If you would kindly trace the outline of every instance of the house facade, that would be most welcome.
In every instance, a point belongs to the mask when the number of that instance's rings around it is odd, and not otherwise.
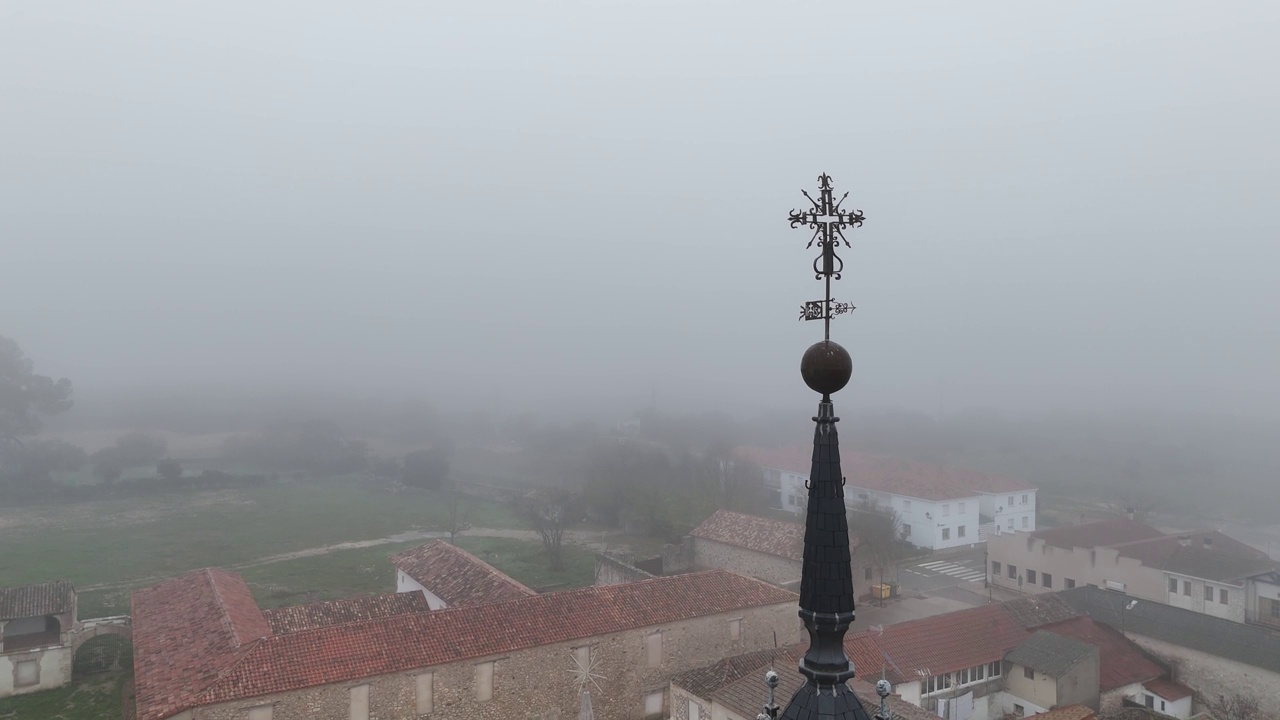
[[[1005,689],[1000,700],[1001,711],[1021,716],[1044,712],[1060,706],[1082,705],[1097,711],[1100,706],[1100,652],[1096,646],[1046,630],[1039,630],[1024,642],[1005,655]]]
[[[1023,482],[1004,477],[865,453],[841,452],[841,467],[846,476],[845,501],[851,507],[866,502],[893,509],[899,517],[905,539],[915,546],[941,550],[971,546],[985,541],[986,536],[1004,532],[1036,530],[1037,489]],[[766,487],[776,494],[779,509],[798,514],[804,511],[811,450],[808,446],[777,449],[739,448],[737,452],[763,469]]]
[[[292,612],[293,621],[285,627],[258,609],[240,577],[218,569],[194,572],[133,594],[138,720],[299,720],[317,717],[394,720],[431,716],[442,720],[523,717],[560,718],[574,716],[580,704],[579,667],[608,678],[610,692],[594,700],[598,716],[614,718],[664,718],[669,711],[668,687],[671,676],[729,655],[768,648],[800,640],[795,594],[754,579],[713,571],[524,597],[504,602],[416,612],[396,602],[368,603],[362,620],[350,621],[350,610]]]
[[[1128,518],[1112,520],[1027,533],[1002,533],[988,542],[989,580],[995,585],[1027,593],[1043,593],[1087,585],[1118,591],[1139,599],[1162,603],[1237,622],[1264,621],[1266,615],[1280,608],[1261,600],[1271,594],[1280,599],[1280,585],[1274,584],[1276,564],[1265,554],[1216,531],[1171,536]]]
[[[59,687],[70,681],[77,619],[76,594],[70,582],[54,581],[37,585],[0,589],[0,697],[20,694]]]

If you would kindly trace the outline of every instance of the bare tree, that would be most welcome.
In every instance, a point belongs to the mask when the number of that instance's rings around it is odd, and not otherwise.
[[[1214,713],[1222,720],[1264,720],[1265,716],[1261,710],[1259,701],[1253,696],[1247,695],[1241,692],[1234,692],[1228,695],[1219,695],[1217,701],[1208,703],[1212,708]]]
[[[850,510],[850,535],[856,538],[857,546],[856,550],[878,574],[880,583],[883,584],[886,572],[896,568],[898,561],[905,556],[908,548],[905,538],[905,532],[898,514],[891,507],[883,507],[870,500],[864,500]]]
[[[471,526],[469,520],[473,504],[466,499],[455,481],[449,485],[447,506],[448,514],[446,528],[449,534],[449,544],[455,544],[457,535],[464,531],[469,530]]]
[[[558,489],[537,491],[537,497],[531,499],[527,498],[526,513],[540,536],[550,564],[550,569],[554,571],[563,570],[563,558],[562,547],[565,528],[569,521],[568,508],[573,499],[568,491]]]

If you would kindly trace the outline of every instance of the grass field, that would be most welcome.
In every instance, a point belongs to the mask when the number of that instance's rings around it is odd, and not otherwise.
[[[70,505],[26,507],[0,511],[0,587],[63,579],[71,580],[83,593],[81,617],[127,609],[127,593],[95,592],[93,586],[106,583],[143,585],[204,566],[229,566],[270,555],[350,541],[374,539],[410,530],[442,527],[448,512],[441,494],[418,491],[391,492],[353,479],[302,483],[276,483],[264,487],[208,493],[170,493],[145,499],[111,500]],[[507,506],[469,497],[470,522],[473,527],[519,528],[525,525]]]
[[[0,699],[0,720],[120,720],[122,712],[122,689],[129,676],[123,672],[93,676],[74,682],[64,687],[15,697]]]

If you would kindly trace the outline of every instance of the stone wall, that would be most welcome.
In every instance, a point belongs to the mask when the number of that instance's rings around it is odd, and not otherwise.
[[[631,558],[605,553],[597,553],[594,586],[604,586],[629,583],[654,577],[654,575],[636,567],[627,560]]]
[[[318,717],[348,718],[352,687],[368,684],[369,719],[404,720],[417,719],[416,676],[431,673],[432,720],[568,720],[576,717],[581,702],[573,673],[575,648],[591,646],[593,672],[600,676],[601,692],[591,692],[597,718],[643,718],[643,695],[657,691],[666,694],[671,676],[733,655],[774,647],[774,631],[781,646],[801,640],[801,628],[794,603],[785,603],[552,645],[520,650],[503,656],[475,658],[449,664],[201,708],[194,713],[194,720],[245,720],[251,708],[272,704],[272,720],[307,720]],[[494,661],[492,700],[477,700],[477,664]],[[647,637],[655,631],[662,631],[662,661],[657,668],[647,664]],[[730,623],[741,618],[740,639],[730,639]],[[669,699],[664,700],[663,718],[673,711]]]
[[[1194,689],[1197,693],[1195,709],[1200,709],[1217,701],[1220,696],[1240,695],[1256,698],[1265,717],[1280,718],[1280,674],[1267,670],[1130,632],[1128,637],[1172,669],[1174,678]]]
[[[670,687],[670,708],[668,717],[672,720],[711,720],[714,711],[711,704],[673,683]],[[693,717],[690,711],[691,704],[697,711],[697,716]]]
[[[701,538],[694,537],[693,542],[693,552],[694,562],[697,566],[705,568],[721,568],[740,575],[757,578],[776,585],[783,585],[800,580],[803,565],[800,561],[787,559]]]

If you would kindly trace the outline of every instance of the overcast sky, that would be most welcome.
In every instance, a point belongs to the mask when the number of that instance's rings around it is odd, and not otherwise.
[[[70,376],[81,391],[112,386],[303,387],[526,407],[601,402],[610,417],[657,398],[669,408],[812,406],[797,363],[822,328],[797,321],[801,301],[820,297],[805,232],[787,227],[787,213],[825,170],[868,219],[843,254],[848,271],[833,293],[860,308],[833,323],[833,336],[853,353],[856,381],[836,399],[842,408],[891,405],[932,412],[978,405],[1017,411],[1148,408],[1272,413],[1280,398],[1280,212],[1280,44],[1280,3],[1132,2],[1029,3],[533,2],[0,3],[0,334],[16,338],[46,373]]]

